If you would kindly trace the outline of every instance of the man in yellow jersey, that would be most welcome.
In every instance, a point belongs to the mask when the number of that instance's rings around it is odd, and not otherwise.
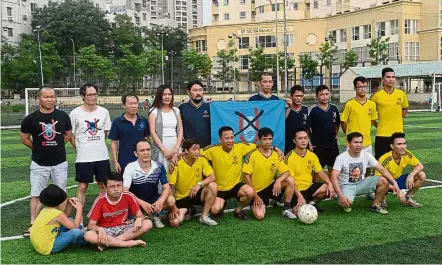
[[[186,139],[183,144],[185,155],[178,160],[175,167],[172,163],[169,168],[168,179],[169,183],[172,187],[176,201],[176,207],[179,208],[179,217],[170,220],[170,224],[175,227],[177,227],[184,221],[185,215],[189,208],[195,205],[203,205],[203,210],[199,222],[213,227],[218,223],[209,217],[209,213],[215,201],[217,193],[217,186],[215,182],[215,177],[214,172],[208,161],[204,156],[200,156],[200,146],[197,140]],[[203,180],[203,175],[207,177]]]
[[[355,92],[356,90],[356,96],[348,101],[345,105],[344,111],[341,115],[341,126],[344,132],[347,135],[353,132],[360,132],[363,136],[363,148],[362,150],[373,154],[372,148],[371,131],[372,121],[376,121],[378,118],[377,110],[376,109],[376,105],[373,101],[366,98],[368,86],[368,83],[366,78],[362,76],[358,76],[353,81]]]
[[[394,87],[395,83],[395,74],[393,68],[385,67],[382,71],[383,88],[378,91],[372,98],[371,100],[376,103],[378,115],[379,116],[378,121],[374,121],[373,123],[377,128],[375,144],[375,158],[378,160],[384,154],[390,151],[391,135],[395,132],[403,132],[403,118],[407,113],[409,104],[406,94],[401,90]]]
[[[242,220],[251,220],[242,210],[252,199],[254,194],[253,188],[241,181],[243,162],[243,157],[252,150],[256,148],[256,144],[234,143],[234,132],[232,128],[228,126],[224,126],[219,129],[219,135],[220,145],[212,145],[205,148],[201,153],[203,155],[211,162],[216,176],[216,181],[218,188],[217,198],[211,212],[214,214],[222,213],[225,205],[225,201],[231,198],[237,198],[239,202],[236,209],[235,208],[234,216]]]
[[[295,195],[292,200],[292,205],[303,204],[307,202],[313,204],[318,210],[318,212],[322,212],[315,203],[320,201],[328,197],[333,198],[335,193],[333,186],[327,174],[323,171],[318,158],[315,154],[307,149],[308,141],[309,140],[307,130],[303,128],[300,128],[295,131],[294,139],[292,140],[295,144],[295,149],[291,150],[286,157],[285,162],[290,171],[290,176],[294,178],[297,188],[302,195],[299,199]],[[313,183],[313,177],[312,172],[325,183]]]
[[[392,175],[400,189],[408,189],[404,199],[401,203],[413,208],[418,208],[422,206],[411,198],[419,189],[422,186],[426,179],[426,175],[422,168],[424,168],[421,162],[408,150],[405,148],[407,147],[404,133],[398,132],[391,135],[391,151],[385,154],[379,159],[379,163]],[[403,174],[404,169],[408,166],[414,167],[412,171],[407,174]],[[387,206],[385,203],[383,207]]]
[[[252,151],[247,154],[243,170],[245,182],[254,189],[255,192],[251,203],[251,207],[254,217],[258,220],[264,220],[266,210],[265,206],[269,204],[270,197],[278,197],[285,188],[284,206],[283,216],[293,219],[297,218],[293,211],[291,203],[294,192],[298,198],[303,197],[296,188],[294,179],[289,177],[290,173],[288,168],[283,161],[279,160],[278,155],[273,149],[272,144],[274,132],[269,128],[265,127],[258,130],[258,136],[260,140],[260,147]],[[280,176],[276,178],[278,171]]]

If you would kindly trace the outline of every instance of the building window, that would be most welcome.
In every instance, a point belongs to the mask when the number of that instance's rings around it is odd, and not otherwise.
[[[360,62],[369,61],[370,59],[369,52],[369,48],[366,46],[362,47],[355,47],[354,50],[358,55],[358,61]]]
[[[218,22],[219,18],[219,16],[217,15],[213,15],[213,22]]]
[[[419,21],[417,20],[405,20],[405,34],[417,34],[417,32],[419,29]]]
[[[240,0],[240,4],[245,4],[246,2],[246,0]]]
[[[201,40],[201,46],[200,44],[202,52],[207,52],[207,41],[205,40]]]
[[[327,0],[327,6],[331,6],[331,0]]]
[[[388,59],[391,60],[399,60],[399,46],[397,42],[393,43],[388,43]]]
[[[406,42],[405,45],[405,59],[408,61],[418,61],[419,59],[420,52],[419,49],[419,42]]]
[[[352,40],[355,41],[360,39],[359,32],[359,26],[355,27],[353,27],[352,30]]]
[[[240,19],[245,19],[246,17],[246,12],[245,11],[241,11],[240,14]]]
[[[142,2],[142,6],[145,7],[147,7],[147,0],[143,0]]]
[[[276,41],[275,36],[256,36],[255,38],[256,48],[261,48],[259,47],[266,48],[276,47]]]
[[[13,28],[8,28],[8,37],[13,37]]]
[[[287,42],[288,40],[287,45],[289,47],[293,47],[294,45],[294,35],[292,34],[287,34]],[[284,44],[285,41],[284,34],[282,40]]]
[[[248,49],[250,46],[250,41],[249,37],[240,37],[239,42],[239,49]]]
[[[314,9],[318,9],[319,4],[318,6],[318,0],[314,0],[313,3],[313,7]]]
[[[341,29],[340,32],[340,42],[347,42],[347,38],[346,29]]]
[[[245,70],[249,69],[249,57],[250,59],[249,55],[242,55],[240,56],[239,57],[239,67],[241,70]]]
[[[442,27],[442,9],[440,12],[440,27]],[[442,6],[442,3],[441,4]]]
[[[35,3],[31,3],[31,13],[35,13],[37,9],[37,4]]]
[[[368,25],[364,25],[363,27],[364,33],[364,39],[370,39],[371,37],[371,26],[369,23]]]
[[[12,7],[7,7],[7,16],[12,16]]]
[[[151,1],[151,5],[157,5],[156,1]]]
[[[327,34],[330,36],[332,36],[332,37],[335,41],[339,41],[337,39],[337,31],[335,30],[331,31]]]
[[[377,38],[378,37],[386,36],[385,24],[387,23],[384,22],[378,22],[376,25]]]
[[[140,17],[135,17],[135,19],[136,23],[140,23]]]
[[[272,6],[272,10],[273,12],[276,11],[277,8],[277,11],[280,11],[280,4],[273,4]]]
[[[143,21],[146,21],[147,19],[147,14],[145,13],[143,13]]]
[[[264,13],[264,6],[259,6],[258,9],[258,13]]]
[[[397,35],[398,33],[398,20],[391,20],[390,23],[390,35]]]
[[[442,61],[442,37],[440,41],[441,47],[441,52],[440,50],[441,59]]]
[[[230,18],[230,14],[228,13],[224,13],[224,20],[229,20]]]
[[[298,3],[293,3],[293,8],[294,10],[298,10],[299,6],[298,8]]]
[[[228,6],[229,4],[229,0],[224,0],[224,6]]]
[[[99,9],[99,4],[94,5],[97,6],[95,7]]]

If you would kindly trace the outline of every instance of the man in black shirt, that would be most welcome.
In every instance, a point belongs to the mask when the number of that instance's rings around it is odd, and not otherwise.
[[[66,154],[65,143],[70,140],[72,130],[71,123],[69,116],[64,112],[55,108],[56,100],[56,95],[55,90],[51,87],[43,87],[38,90],[39,109],[25,117],[21,125],[21,130],[20,137],[23,144],[32,150],[32,160],[30,168],[31,194],[32,198],[30,204],[31,217],[30,224],[28,228],[23,235],[28,236],[33,223],[41,208],[39,197],[41,191],[48,186],[48,179],[52,178],[53,183],[66,191],[68,165],[66,159]]]
[[[294,139],[295,133],[297,129],[306,129],[307,125],[308,109],[306,105],[302,105],[304,94],[304,88],[299,85],[294,85],[290,90],[290,97],[286,99],[287,104],[285,126],[285,154],[291,151],[295,148]]]
[[[309,129],[311,137],[311,145],[310,149],[318,156],[322,168],[327,164],[329,175],[329,177],[333,168],[336,157],[339,155],[339,149],[337,143],[337,135],[339,131],[340,123],[340,116],[337,107],[333,104],[329,103],[330,99],[330,91],[328,87],[324,85],[319,85],[315,91],[318,102],[310,107],[307,122],[307,128]]]

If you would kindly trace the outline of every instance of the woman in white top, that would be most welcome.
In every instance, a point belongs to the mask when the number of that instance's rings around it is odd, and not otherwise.
[[[152,136],[154,142],[152,154],[152,159],[164,164],[164,165],[167,170],[171,159],[176,159],[179,152],[183,136],[183,127],[179,109],[173,106],[174,99],[173,90],[167,85],[162,85],[158,87],[155,98],[152,104],[152,107],[149,112],[149,123],[151,138]],[[158,115],[159,112],[162,115]]]

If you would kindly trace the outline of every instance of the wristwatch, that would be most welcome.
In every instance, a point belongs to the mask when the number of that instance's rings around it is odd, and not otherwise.
[[[201,181],[200,181],[196,184],[199,185],[200,187],[204,187],[204,183]]]

